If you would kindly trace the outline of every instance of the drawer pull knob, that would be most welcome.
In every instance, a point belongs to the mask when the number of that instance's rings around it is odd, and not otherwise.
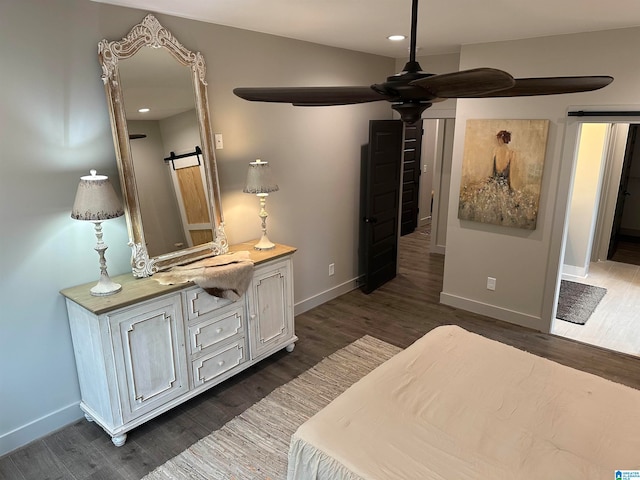
[[[218,362],[218,366],[222,367],[222,366],[226,363],[222,360]]]
[[[223,331],[223,328],[220,327],[216,329],[216,333],[219,334]]]

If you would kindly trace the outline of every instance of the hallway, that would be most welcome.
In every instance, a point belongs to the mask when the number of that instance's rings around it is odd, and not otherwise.
[[[551,333],[586,343],[629,354],[640,356],[640,266],[612,261],[591,263],[588,278],[570,280],[606,288],[606,294],[585,325],[579,325],[556,319],[553,324]]]

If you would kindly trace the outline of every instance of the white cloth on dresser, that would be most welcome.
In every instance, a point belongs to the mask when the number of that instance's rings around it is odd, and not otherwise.
[[[254,264],[249,255],[249,251],[241,251],[212,257],[185,265],[173,267],[167,271],[154,274],[153,278],[163,285],[168,285],[193,282],[210,294],[218,297],[236,301],[245,293],[252,279]]]

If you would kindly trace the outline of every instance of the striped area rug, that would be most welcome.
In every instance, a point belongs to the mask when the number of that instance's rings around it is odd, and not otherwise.
[[[273,480],[286,478],[287,458],[290,437],[299,426],[357,381],[379,365],[397,353],[402,349],[369,336],[365,336],[334,353],[286,384],[278,388],[254,405],[219,429],[145,476],[143,480]]]

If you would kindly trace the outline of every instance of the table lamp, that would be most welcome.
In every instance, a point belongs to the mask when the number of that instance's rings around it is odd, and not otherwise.
[[[105,256],[105,252],[108,247],[102,240],[102,221],[122,216],[124,212],[121,204],[107,176],[97,174],[96,170],[91,170],[90,175],[81,177],[77,191],[71,215],[73,219],[94,222],[97,244],[95,248],[99,255],[100,270],[101,272],[99,281],[90,291],[91,295],[98,296],[107,296],[118,292],[122,289],[121,285],[112,281],[108,275]]]
[[[258,250],[267,250],[275,248],[275,244],[270,241],[267,236],[266,221],[268,215],[265,209],[266,199],[270,192],[278,191],[280,187],[274,182],[268,162],[258,159],[254,162],[250,162],[248,171],[246,185],[242,192],[258,195],[260,202],[260,209],[259,216],[262,221],[262,236],[260,241],[253,247]]]

